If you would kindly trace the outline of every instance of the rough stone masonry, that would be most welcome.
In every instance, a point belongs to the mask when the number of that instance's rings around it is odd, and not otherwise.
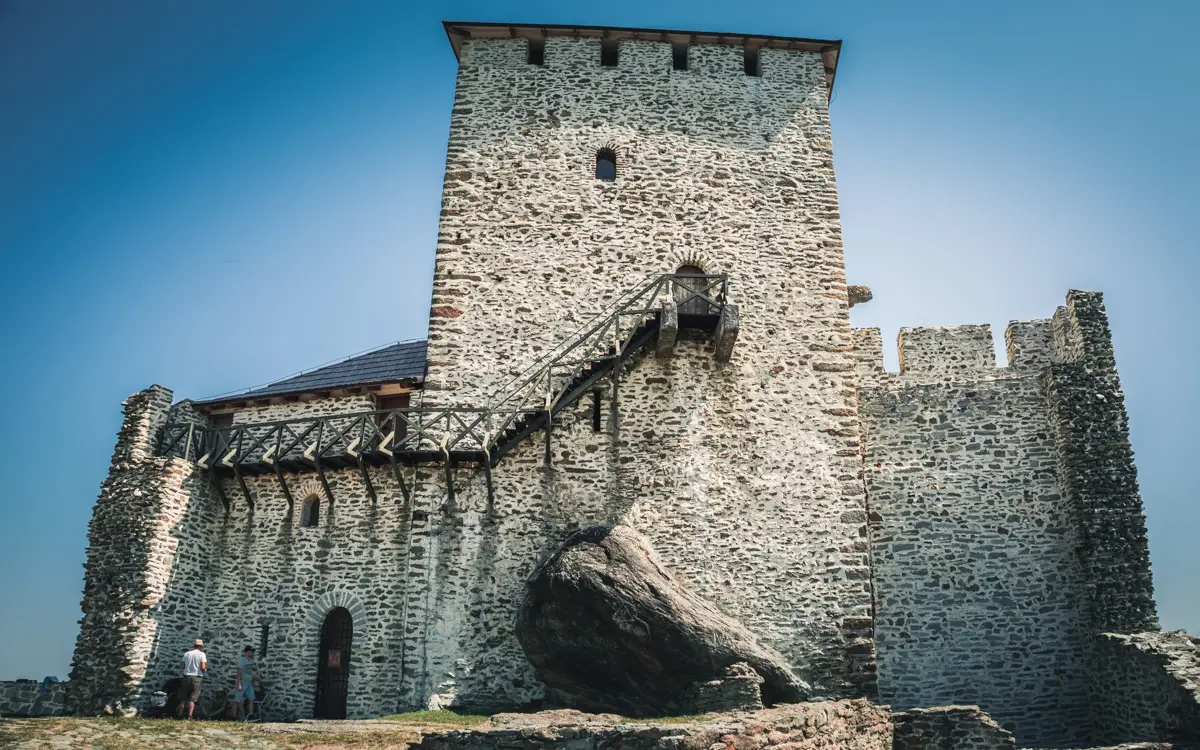
[[[1196,691],[1170,692],[1183,709],[1147,724],[1100,709],[1132,689],[1175,690],[1181,671],[1114,637],[1157,631],[1144,522],[1117,369],[1101,295],[1073,290],[1052,317],[1008,326],[1009,365],[997,367],[987,326],[903,329],[900,373],[885,372],[879,331],[851,329],[850,307],[871,300],[870,289],[847,286],[828,106],[840,42],[620,29],[447,23],[459,66],[449,134],[425,368],[406,379],[362,367],[360,380],[171,405],[172,393],[158,385],[132,396],[91,525],[82,618],[69,697],[75,712],[136,712],[176,669],[179,655],[199,635],[208,643],[211,693],[227,691],[241,646],[254,644],[280,719],[339,711],[356,718],[426,707],[508,709],[541,705],[546,695],[514,634],[527,579],[563,541],[580,528],[625,524],[646,537],[665,568],[688,589],[746,627],[821,698],[877,698],[900,709],[977,705],[1025,745],[1187,738]],[[163,449],[164,425],[188,426],[211,439],[231,425],[287,426],[380,408],[401,391],[415,408],[487,405],[517,374],[538,368],[552,348],[649,277],[682,271],[724,275],[740,314],[731,359],[716,358],[711,334],[682,330],[660,356],[639,356],[490,469],[429,460],[417,465],[302,469],[231,476],[215,457]]]

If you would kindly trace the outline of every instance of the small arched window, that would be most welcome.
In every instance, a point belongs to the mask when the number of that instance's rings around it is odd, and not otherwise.
[[[302,504],[301,513],[301,526],[310,528],[319,526],[320,505],[320,501],[317,496],[313,495],[306,498]]]
[[[709,280],[704,278],[687,278],[703,276],[705,272],[702,268],[688,263],[679,267],[675,273],[685,278],[677,278],[675,283],[674,296],[678,306],[678,314],[683,315],[706,315],[711,313],[710,304],[703,297],[693,296],[698,294],[713,295],[706,291]]]
[[[616,179],[617,169],[617,157],[614,150],[607,148],[603,148],[598,151],[596,157],[596,170],[595,175],[596,179],[611,181]]]

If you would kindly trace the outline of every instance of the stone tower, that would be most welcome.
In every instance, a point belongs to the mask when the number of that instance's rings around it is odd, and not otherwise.
[[[530,486],[515,492],[531,523],[629,520],[650,537],[670,568],[789,657],[823,692],[869,692],[873,679],[866,527],[849,311],[832,151],[828,103],[839,46],[838,42],[610,29],[519,27],[448,23],[446,28],[459,59],[434,279],[425,403],[481,402],[626,291],[649,277],[687,267],[729,276],[729,296],[740,305],[742,321],[734,361],[717,366],[705,339],[681,342],[674,358],[643,361],[620,387],[617,421],[607,395],[599,433],[582,423],[558,432],[549,475],[527,472],[522,463],[506,471],[528,473]],[[605,179],[597,159],[615,160],[615,179]]]

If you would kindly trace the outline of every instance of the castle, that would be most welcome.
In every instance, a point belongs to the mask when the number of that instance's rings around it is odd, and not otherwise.
[[[459,66],[448,148],[427,341],[399,343],[232,397],[174,402],[171,391],[156,385],[132,395],[90,527],[83,610],[69,697],[76,712],[135,711],[176,671],[179,654],[199,635],[207,641],[213,686],[230,682],[242,644],[255,644],[280,716],[366,717],[425,707],[505,708],[535,705],[544,693],[512,631],[523,584],[542,559],[574,529],[621,521],[646,534],[674,575],[774,648],[824,697],[866,696],[899,708],[976,703],[1028,745],[1155,739],[1200,716],[1179,660],[1191,641],[1158,631],[1142,508],[1104,306],[1099,293],[1072,291],[1049,317],[1007,327],[1008,366],[997,366],[988,326],[902,329],[899,373],[885,372],[879,330],[851,328],[851,306],[870,300],[869,289],[846,285],[828,106],[841,47],[837,41],[631,29],[446,23]]]

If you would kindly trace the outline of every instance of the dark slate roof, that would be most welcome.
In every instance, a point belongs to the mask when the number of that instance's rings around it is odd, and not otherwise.
[[[424,377],[428,343],[424,340],[396,343],[286,378],[268,385],[233,394],[227,394],[198,402],[209,405],[278,395],[308,393],[352,386],[389,383]]]

